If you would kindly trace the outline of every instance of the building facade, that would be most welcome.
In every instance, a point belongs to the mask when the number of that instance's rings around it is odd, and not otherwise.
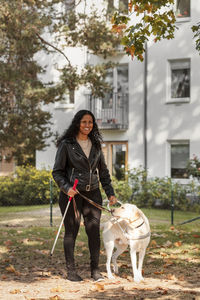
[[[112,93],[107,93],[103,99],[94,99],[84,87],[75,93],[75,101],[71,104],[70,99],[48,106],[53,116],[53,131],[61,134],[68,126],[74,114],[81,109],[88,109],[93,112],[103,136],[104,142],[102,146],[107,163],[111,173],[121,179],[121,170],[128,168],[144,167],[148,169],[149,176],[171,177],[182,182],[187,182],[186,165],[189,158],[195,155],[200,155],[200,61],[199,54],[195,48],[195,44],[191,27],[199,22],[200,8],[200,3],[194,0],[177,0],[174,7],[177,13],[177,28],[174,40],[166,40],[156,43],[149,41],[146,46],[146,57],[144,62],[133,60],[124,53],[119,51],[118,55],[112,59],[119,64],[107,73],[107,79],[113,87]],[[56,151],[55,143],[51,141],[49,147],[43,151],[37,151],[36,156],[36,168],[52,168]],[[94,63],[103,59],[95,57],[82,48],[69,51],[71,60],[77,63],[77,56],[79,66],[89,63]],[[113,5],[119,5],[121,1],[107,1]],[[56,75],[50,65],[50,74]],[[129,1],[122,1],[124,5]]]

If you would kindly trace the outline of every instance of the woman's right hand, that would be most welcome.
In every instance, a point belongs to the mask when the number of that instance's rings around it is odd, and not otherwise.
[[[68,196],[73,198],[77,193],[77,191],[72,188],[71,187],[68,191],[67,196],[68,194]]]

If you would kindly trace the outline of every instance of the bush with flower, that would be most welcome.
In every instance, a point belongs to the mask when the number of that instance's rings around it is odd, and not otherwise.
[[[188,175],[193,177],[194,178],[198,179],[199,182],[200,180],[200,158],[198,157],[197,157],[194,153],[193,158],[192,158],[188,161],[187,168],[187,173]]]

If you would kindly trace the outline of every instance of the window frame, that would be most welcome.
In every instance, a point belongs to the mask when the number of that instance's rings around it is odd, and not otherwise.
[[[171,104],[175,103],[179,104],[180,103],[189,103],[191,100],[191,59],[189,58],[182,58],[180,59],[168,59],[167,64],[167,83],[166,81],[167,88],[166,103],[168,104],[173,103]],[[177,65],[176,69],[184,69],[188,68],[189,70],[189,83],[190,93],[189,97],[185,97],[173,98],[171,97],[172,85],[172,75],[173,65]],[[188,66],[190,67],[187,67]]]
[[[190,8],[190,15],[188,16],[182,17],[178,17],[177,12],[177,7],[178,1],[182,1],[180,0],[175,0],[174,6],[174,10],[176,17],[176,22],[180,23],[181,22],[187,22],[191,20],[191,4],[191,0],[189,0],[190,2],[189,4]]]
[[[167,140],[167,147],[166,168],[167,173],[166,175],[172,179],[174,181],[181,181],[183,183],[187,183],[189,179],[189,177],[185,178],[174,178],[173,179],[172,174],[171,153],[171,146],[174,145],[188,145],[189,154],[188,159],[189,161],[190,155],[190,140],[188,139],[182,139],[180,140]]]
[[[110,175],[113,176],[113,163],[112,149],[113,145],[124,145],[126,146],[125,161],[125,171],[129,170],[128,169],[128,141],[104,141],[102,145],[102,151],[103,151],[106,163],[109,170]]]

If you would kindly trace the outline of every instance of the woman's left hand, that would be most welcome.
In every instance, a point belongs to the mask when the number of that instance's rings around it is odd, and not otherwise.
[[[109,205],[113,205],[118,201],[116,197],[113,195],[109,197]]]

